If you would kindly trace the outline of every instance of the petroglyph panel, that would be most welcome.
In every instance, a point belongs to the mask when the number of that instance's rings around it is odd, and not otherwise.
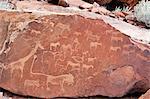
[[[150,85],[150,83],[145,83],[145,80],[150,82],[150,53],[149,55],[150,49],[149,45],[145,45],[138,42],[132,40],[127,36],[124,35],[107,24],[102,21],[104,20],[93,20],[89,19],[76,15],[64,16],[66,15],[54,15],[44,16],[27,21],[23,29],[18,29],[20,25],[24,23],[24,21],[22,22],[24,15],[21,17],[16,19],[15,23],[18,23],[16,27],[12,25],[9,30],[17,30],[17,34],[11,43],[9,43],[5,48],[4,40],[0,37],[0,47],[5,49],[0,53],[0,87],[19,94],[46,98],[61,97],[101,95],[113,97],[123,96],[139,82],[142,80],[145,85]],[[7,28],[1,29],[0,34],[2,37],[6,37],[9,42],[10,37],[6,35],[8,31],[7,32]],[[12,13],[7,17],[11,18],[13,17]],[[12,20],[9,24],[13,23],[15,19]],[[8,27],[4,23],[3,27]],[[150,86],[145,87],[150,89]],[[17,86],[15,85],[17,82]]]

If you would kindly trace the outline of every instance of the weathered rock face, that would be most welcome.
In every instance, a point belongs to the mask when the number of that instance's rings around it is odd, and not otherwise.
[[[10,91],[18,94],[25,95],[48,98],[57,97],[68,97],[85,96],[102,95],[112,97],[117,97],[122,96],[128,93],[132,89],[137,88],[146,89],[150,88],[150,46],[138,43],[132,40],[127,36],[124,35],[107,24],[102,21],[104,20],[97,20],[87,19],[83,17],[76,15],[53,15],[37,17],[33,15],[26,13],[0,12],[0,80],[0,87],[1,87]]]
[[[118,1],[126,3],[128,6],[132,7],[137,4],[139,0],[118,0]]]

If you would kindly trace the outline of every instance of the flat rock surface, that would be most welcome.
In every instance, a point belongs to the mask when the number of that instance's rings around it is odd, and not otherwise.
[[[31,96],[48,98],[57,97],[68,97],[89,96],[100,95],[112,97],[120,97],[127,94],[131,90],[135,89],[140,89],[144,90],[150,88],[150,46],[136,42],[131,39],[104,22],[102,19],[96,20],[85,18],[78,15],[50,15],[38,17],[34,15],[27,13],[7,12],[1,11],[0,14],[0,82],[0,87],[15,93],[22,95],[26,95]]]

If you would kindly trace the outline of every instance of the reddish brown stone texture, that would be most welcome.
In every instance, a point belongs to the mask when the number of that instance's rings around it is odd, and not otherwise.
[[[139,0],[118,0],[118,1],[126,3],[130,6],[133,6],[138,3]]]
[[[0,65],[1,69],[0,82],[0,87],[1,87],[10,91],[18,94],[25,95],[48,98],[55,97],[62,97],[85,96],[102,95],[112,97],[117,97],[125,95],[130,90],[136,85],[142,81],[146,85],[141,87],[144,89],[150,88],[150,50],[149,46],[137,43],[105,23],[101,20],[97,20],[87,19],[83,17],[75,15],[69,16],[61,15],[53,15],[45,16],[37,18],[29,14],[3,13],[1,11],[1,16],[8,16],[3,18],[5,20],[9,20],[9,32],[4,33],[0,33],[0,34],[4,35],[9,34],[11,35],[6,37],[9,42],[5,48],[2,52],[0,56]],[[24,23],[28,23],[21,31],[19,25]],[[16,31],[18,29],[16,37],[12,37],[12,31]],[[2,30],[6,26],[0,27]],[[2,22],[5,24],[8,22]]]
[[[148,90],[145,94],[140,97],[139,99],[150,99],[150,90]]]

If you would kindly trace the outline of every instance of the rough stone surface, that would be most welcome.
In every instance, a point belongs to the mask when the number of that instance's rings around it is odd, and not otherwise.
[[[146,89],[150,88],[150,46],[139,43],[135,41],[124,35],[100,19],[98,20],[89,19],[76,15],[50,15],[38,17],[34,15],[28,13],[24,13],[8,12],[1,11],[0,14],[0,71],[0,87],[1,87],[14,93],[25,95],[48,98],[57,97],[68,97],[87,96],[100,95],[112,97],[119,97],[127,94],[130,90],[135,89]]]
[[[116,0],[122,2],[123,2],[129,5],[129,6],[133,6],[139,2],[137,1],[141,1],[139,0]]]
[[[140,97],[139,99],[150,99],[150,90],[148,90],[145,94]]]
[[[92,4],[90,4],[82,0],[59,0],[58,4],[64,6],[67,4],[70,6],[80,7],[83,6],[84,7],[85,5],[85,8],[91,8],[92,6]]]

